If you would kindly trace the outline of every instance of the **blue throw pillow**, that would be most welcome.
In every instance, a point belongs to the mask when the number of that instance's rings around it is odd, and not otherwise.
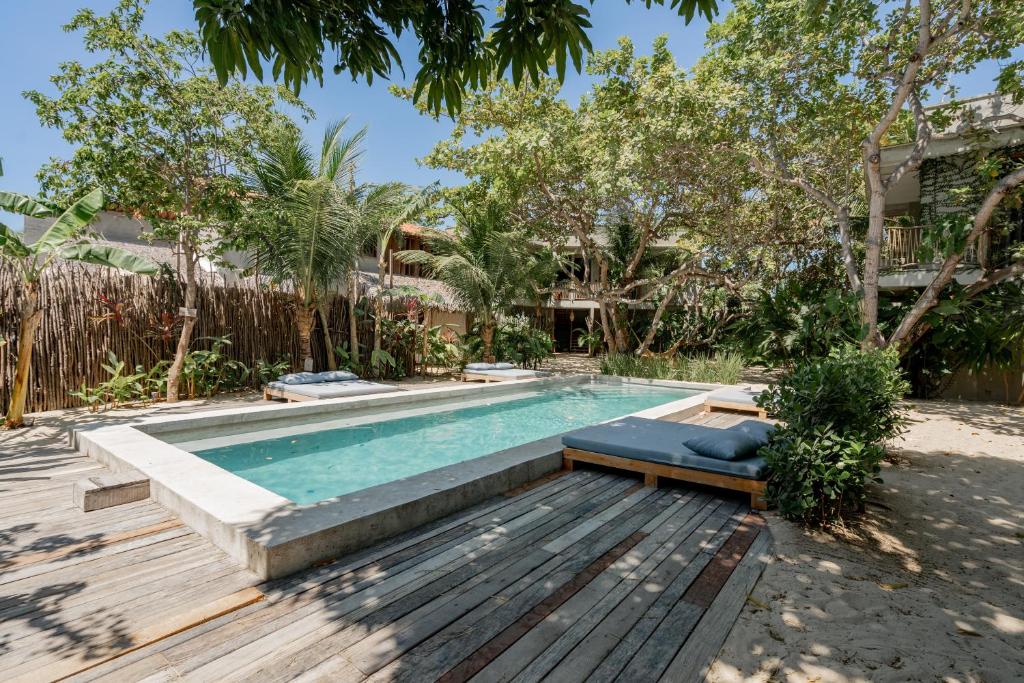
[[[320,382],[332,382],[349,381],[358,379],[358,376],[352,372],[340,370],[334,370],[317,373]]]
[[[306,372],[295,373],[285,374],[278,377],[278,381],[287,385],[297,385],[315,383],[322,381],[323,380],[318,379],[318,373]]]
[[[774,424],[756,420],[746,420],[725,429],[728,431],[732,431],[744,434],[758,441],[760,445],[766,445],[770,437],[777,427]]]
[[[743,460],[754,457],[762,444],[752,437],[742,433],[719,429],[717,433],[696,436],[685,441],[684,445],[691,450],[704,457],[725,461]]]

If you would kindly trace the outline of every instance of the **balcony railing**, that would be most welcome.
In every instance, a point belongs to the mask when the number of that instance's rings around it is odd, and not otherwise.
[[[888,270],[901,269],[930,268],[941,264],[944,259],[940,253],[932,253],[930,258],[922,258],[922,246],[924,226],[893,227],[885,227],[881,258],[881,267]],[[986,233],[968,249],[961,260],[961,265],[976,266],[984,261],[988,247],[988,237]]]

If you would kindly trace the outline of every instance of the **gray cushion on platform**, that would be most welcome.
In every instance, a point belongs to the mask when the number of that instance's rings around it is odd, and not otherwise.
[[[763,392],[759,391],[735,388],[725,388],[716,390],[709,392],[708,398],[724,401],[742,404],[755,405],[755,398]]]
[[[759,442],[759,445],[766,445],[776,428],[774,424],[758,420],[744,420],[744,421],[726,428],[726,431],[732,431],[741,433],[753,438]]]
[[[745,478],[761,480],[767,476],[767,468],[763,458],[755,457],[733,461],[719,460],[702,456],[684,445],[685,440],[704,434],[725,431],[703,426],[632,417],[628,417],[612,422],[588,427],[563,435],[562,442],[566,447],[632,459]]]
[[[399,391],[396,386],[371,382],[364,380],[349,380],[351,381],[319,383],[299,385],[290,385],[279,382],[270,382],[268,388],[285,390],[291,393],[318,399],[336,398],[340,397],[366,395]]]
[[[466,370],[473,374],[478,375],[498,378],[513,379],[518,379],[547,376],[551,373],[543,371],[523,369],[504,369],[500,370],[496,369],[488,370],[471,370],[468,365]]]
[[[494,364],[493,369],[496,370],[508,370],[515,369],[515,365],[511,363],[505,362],[499,362]]]
[[[492,370],[496,369],[494,364],[490,363],[478,362],[470,363],[465,366],[465,370],[476,371]]]

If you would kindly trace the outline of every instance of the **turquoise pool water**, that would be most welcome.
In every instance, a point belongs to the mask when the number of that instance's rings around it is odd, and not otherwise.
[[[297,503],[308,504],[428,471],[691,396],[698,391],[634,385],[588,384],[546,388],[540,392],[522,398],[393,420],[194,451],[195,455]]]

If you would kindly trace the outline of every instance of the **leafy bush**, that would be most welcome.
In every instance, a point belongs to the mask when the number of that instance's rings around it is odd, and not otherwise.
[[[493,353],[499,361],[516,363],[524,368],[536,368],[554,352],[554,341],[548,333],[533,326],[529,317],[520,315],[505,319],[496,328],[493,343]],[[463,340],[463,359],[465,363],[482,360],[482,342],[479,335],[479,327],[475,326]]]
[[[756,403],[785,424],[759,452],[766,459],[771,471],[765,497],[787,518],[807,523],[828,524],[842,517],[846,510],[862,508],[867,484],[878,480],[879,465],[885,453],[882,442],[901,433],[906,421],[900,400],[910,387],[903,377],[896,351],[863,350],[851,344],[834,349],[826,358],[801,362],[778,383],[757,397]]]
[[[770,366],[787,365],[803,360],[826,356],[831,348],[839,344],[857,341],[861,335],[856,296],[836,289],[824,289],[815,283],[806,284],[798,280],[787,280],[774,291],[761,290],[747,315],[736,321],[729,329],[729,335],[747,358]]]
[[[819,426],[810,431],[784,427],[775,431],[769,444],[758,452],[764,457],[772,472],[767,485],[766,498],[788,519],[810,524],[826,525],[842,517],[846,510],[862,508],[867,485],[872,482],[879,482],[880,463],[886,453],[880,444],[835,432],[827,426]]]
[[[758,405],[766,409],[771,416],[784,422],[790,428],[805,434],[813,433],[818,427],[828,427],[835,431],[873,444],[896,436],[902,432],[906,420],[900,401],[910,388],[903,376],[895,350],[862,350],[853,344],[835,348],[827,357],[801,363],[757,398]]]
[[[229,336],[196,339],[197,342],[211,341],[210,349],[197,349],[189,351],[185,357],[181,375],[184,392],[189,398],[202,397],[210,397],[219,392],[238,390],[249,386],[251,371],[246,365],[226,355],[226,347],[232,345]]]
[[[713,355],[698,355],[690,357],[678,356],[671,359],[660,356],[643,357],[630,354],[613,354],[601,359],[601,373],[611,375],[652,379],[663,379],[707,383],[736,384],[740,379],[744,365],[742,354],[730,352],[721,352]]]

